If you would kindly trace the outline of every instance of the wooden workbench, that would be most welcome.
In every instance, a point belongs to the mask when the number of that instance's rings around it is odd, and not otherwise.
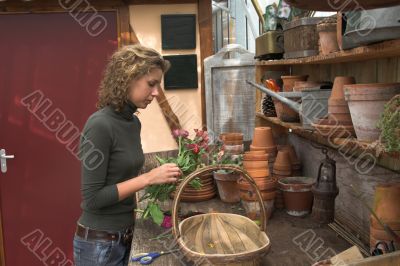
[[[275,211],[267,226],[267,234],[270,238],[271,242],[271,250],[263,259],[263,265],[310,265],[318,259],[315,254],[321,254],[329,248],[338,253],[350,247],[348,243],[341,238],[332,230],[327,226],[320,226],[313,222],[309,216],[302,218],[289,216],[282,210]],[[172,231],[160,227],[156,225],[150,220],[145,220],[137,219],[131,251],[131,256],[137,253],[157,251],[164,251],[178,248],[172,235]],[[186,213],[190,211],[208,212],[225,212],[243,214],[243,210],[240,203],[236,204],[229,204],[221,202],[218,197],[208,201],[195,203],[180,203],[181,213]],[[151,265],[175,266],[180,265],[193,265],[184,259],[183,253],[177,252],[176,253],[165,255],[158,258]],[[301,249],[295,240],[311,241],[310,249],[306,252]],[[139,263],[130,262],[129,266],[140,265]],[[309,235],[315,236],[310,240]],[[139,204],[139,207],[143,208],[143,204]]]

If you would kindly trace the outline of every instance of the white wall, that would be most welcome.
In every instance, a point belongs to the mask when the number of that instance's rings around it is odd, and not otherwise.
[[[177,4],[175,5],[136,5],[130,6],[130,22],[141,44],[151,47],[165,55],[197,54],[198,70],[198,89],[189,89],[169,90],[164,92],[173,110],[178,117],[183,128],[193,132],[193,128],[201,128],[201,69],[199,36],[198,23],[196,23],[196,49],[190,50],[161,50],[161,14],[196,14],[197,18],[197,4]],[[144,110],[140,110],[139,118],[142,124],[142,130],[141,134],[142,140],[142,145],[145,153],[171,150],[178,147],[172,137],[168,125],[156,100]]]

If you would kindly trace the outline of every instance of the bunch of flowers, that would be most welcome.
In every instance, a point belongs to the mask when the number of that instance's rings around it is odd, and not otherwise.
[[[204,130],[194,129],[194,135],[193,139],[189,138],[189,132],[182,129],[177,129],[172,132],[173,137],[178,141],[178,155],[175,157],[170,157],[165,159],[156,157],[160,164],[170,163],[174,163],[181,169],[182,173],[180,179],[184,179],[188,175],[208,163],[210,157],[209,137],[207,131]],[[146,218],[151,217],[156,224],[161,225],[166,225],[165,219],[168,219],[160,209],[159,203],[168,199],[171,192],[173,192],[176,188],[176,184],[161,184],[159,185],[153,185],[146,188],[143,197],[139,200],[148,200],[147,207],[142,211],[142,218]],[[196,178],[190,182],[190,185],[196,189],[201,189],[201,184],[200,179]]]

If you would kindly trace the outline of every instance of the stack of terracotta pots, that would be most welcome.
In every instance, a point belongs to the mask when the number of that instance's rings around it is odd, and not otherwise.
[[[320,119],[315,123],[311,124],[322,134],[331,137],[340,137],[345,138],[351,136],[355,136],[355,133],[351,117],[349,108],[344,96],[344,85],[356,83],[354,77],[339,76],[335,78],[332,90],[331,95],[328,101],[328,117]]]
[[[190,184],[185,187],[181,195],[181,201],[186,202],[199,202],[208,200],[215,197],[217,193],[217,189],[215,185],[212,173],[208,173],[199,177],[202,185],[200,189],[197,189],[191,186]],[[170,194],[171,199],[172,197],[173,199],[175,195],[175,191]]]
[[[302,168],[300,160],[298,158],[293,146],[291,145],[279,145],[278,148],[278,150],[283,150],[288,151],[291,163],[291,166],[292,176],[301,176],[302,174]]]
[[[250,146],[250,151],[262,151],[268,154],[269,169],[272,170],[273,163],[275,160],[277,152],[277,147],[274,142],[271,128],[269,127],[256,127],[254,130],[253,138],[252,143]]]
[[[280,179],[292,176],[292,163],[290,159],[289,151],[286,149],[281,149],[278,153],[275,161],[273,167],[273,176],[279,181]],[[275,207],[278,209],[282,209],[284,208],[284,204],[282,191],[278,190],[277,191],[275,199]]]
[[[376,214],[382,222],[386,224],[400,237],[400,183],[392,183],[390,184],[380,184],[376,186],[374,200],[373,209]],[[370,223],[370,249],[373,250],[378,242],[384,242],[390,246],[391,244],[390,242],[394,240],[383,228],[378,221],[371,214]],[[400,244],[394,242],[395,248],[397,251],[400,247]]]
[[[223,143],[225,147],[225,151],[233,155],[238,155],[243,154],[244,147],[243,142],[243,133],[239,133],[234,132],[230,133],[224,133],[220,134],[220,139]]]
[[[241,175],[237,173],[232,173],[224,171],[215,171],[214,174],[214,178],[216,182],[220,199],[224,202],[231,203],[235,203],[240,201],[239,192],[239,188],[237,182]],[[243,153],[243,133],[220,133],[220,140],[225,144],[225,149],[232,157],[237,156]]]
[[[246,152],[243,156],[243,167],[252,178],[254,179],[257,186],[261,193],[267,213],[267,219],[271,216],[273,209],[277,183],[276,179],[272,178],[270,175],[268,160],[268,154],[264,151],[252,151]],[[246,181],[242,179],[239,179],[238,184],[240,192],[240,196],[247,215],[251,219],[256,219],[259,215],[259,207],[256,193],[252,186]]]
[[[296,92],[300,92],[304,90],[315,88],[331,88],[332,86],[333,85],[329,82],[308,81],[295,81],[293,88],[293,91]]]
[[[292,92],[295,84],[295,82],[300,81],[306,81],[308,77],[308,75],[294,75],[292,76],[281,76],[281,78],[283,82],[283,91],[286,92]]]

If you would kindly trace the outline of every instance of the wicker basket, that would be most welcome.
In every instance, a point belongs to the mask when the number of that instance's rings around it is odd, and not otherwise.
[[[220,165],[205,167],[189,175],[180,185],[174,199],[172,211],[173,234],[181,250],[188,260],[195,262],[196,265],[225,265],[234,266],[261,265],[262,256],[268,253],[270,246],[270,241],[265,232],[266,224],[266,213],[260,192],[252,178],[241,168],[235,165]],[[261,222],[260,227],[250,219],[241,215],[226,213],[212,213],[193,216],[184,220],[179,223],[178,218],[178,207],[182,193],[186,185],[197,176],[209,172],[218,170],[230,170],[241,173],[243,177],[249,181],[256,191],[262,214],[260,218]]]

